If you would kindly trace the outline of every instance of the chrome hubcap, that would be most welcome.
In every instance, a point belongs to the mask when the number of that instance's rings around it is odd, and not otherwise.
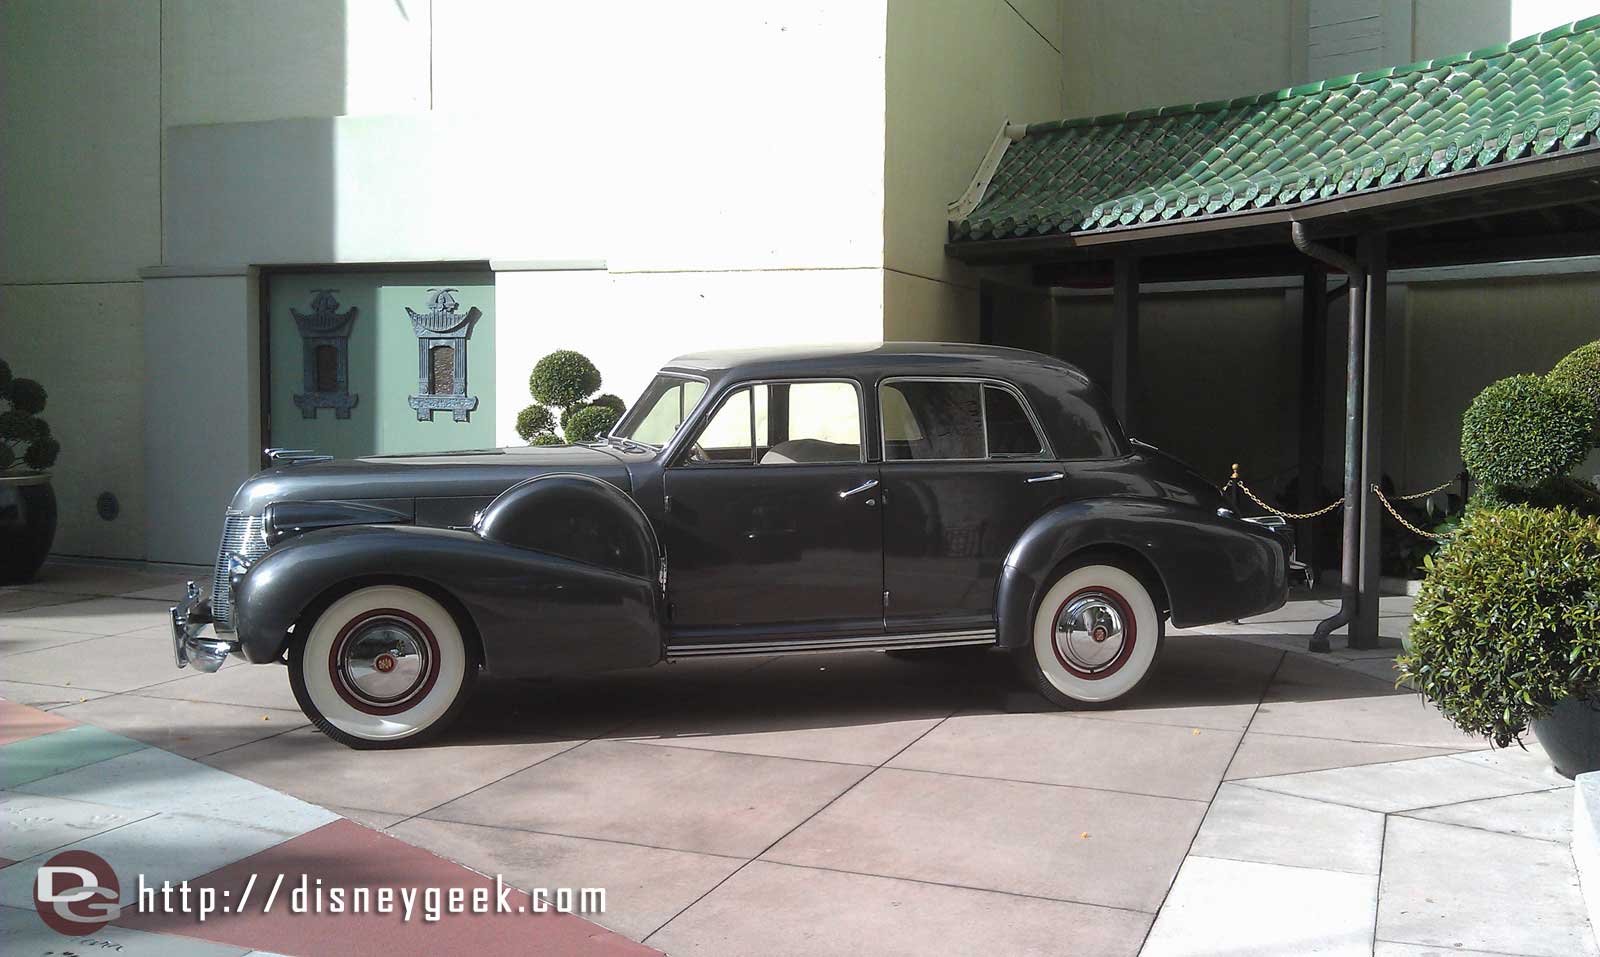
[[[358,697],[372,704],[389,704],[403,699],[414,692],[428,673],[428,645],[407,622],[392,618],[379,618],[365,624],[346,641],[340,665],[347,686]]]
[[[1120,608],[1106,597],[1095,593],[1080,595],[1067,603],[1059,613],[1055,625],[1055,646],[1063,660],[1077,670],[1092,673],[1106,669],[1119,660],[1126,640],[1125,622]]]

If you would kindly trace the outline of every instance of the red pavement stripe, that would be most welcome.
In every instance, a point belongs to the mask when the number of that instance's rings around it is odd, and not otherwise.
[[[75,726],[80,722],[65,717],[0,698],[0,746]]]
[[[10,859],[0,858],[0,869],[8,867],[17,862]]]
[[[202,887],[216,888],[217,905],[237,903],[252,873],[257,877],[243,912],[211,915],[202,925],[193,914],[129,913],[118,924],[146,931],[190,936],[236,946],[310,957],[324,955],[392,957],[454,953],[485,957],[489,955],[638,956],[661,953],[571,914],[514,912],[529,905],[529,895],[516,890],[509,895],[512,914],[443,914],[436,923],[425,922],[418,911],[408,923],[400,912],[399,890],[464,887],[469,903],[473,888],[487,887],[491,908],[495,899],[494,880],[389,836],[342,819],[188,882],[193,896]],[[323,888],[395,888],[395,914],[289,913],[290,890],[297,887],[304,875],[313,899],[319,878]],[[279,874],[284,882],[270,913],[261,911]],[[137,875],[118,875],[125,888],[137,882]]]

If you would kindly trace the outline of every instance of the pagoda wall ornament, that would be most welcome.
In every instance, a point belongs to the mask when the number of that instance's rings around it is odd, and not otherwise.
[[[290,308],[302,341],[303,361],[303,392],[293,395],[293,401],[305,419],[316,419],[319,409],[332,408],[337,419],[348,419],[360,396],[349,392],[349,336],[358,312],[357,306],[340,313],[335,289],[314,289],[309,314]]]
[[[449,411],[456,422],[467,422],[478,404],[478,397],[468,394],[468,346],[473,326],[483,313],[475,306],[463,310],[453,288],[431,289],[426,313],[406,308],[418,341],[419,367],[418,393],[409,397],[409,405],[415,410],[419,421],[431,421],[434,411]]]

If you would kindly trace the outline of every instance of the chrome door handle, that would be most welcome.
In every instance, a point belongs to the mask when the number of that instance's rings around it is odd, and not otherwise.
[[[1024,481],[1029,484],[1058,481],[1064,479],[1064,472],[1057,471],[1050,473],[1028,477]]]
[[[881,483],[876,479],[869,479],[861,484],[853,488],[840,492],[839,499],[846,499],[859,493],[867,491],[877,487]]]

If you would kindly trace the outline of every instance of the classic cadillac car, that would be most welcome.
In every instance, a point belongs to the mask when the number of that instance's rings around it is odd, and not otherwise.
[[[1019,350],[966,345],[902,343],[705,353],[679,357],[664,367],[608,437],[592,444],[333,460],[290,453],[242,485],[229,506],[209,598],[191,597],[172,611],[177,664],[214,672],[230,653],[256,663],[285,663],[297,702],[325,734],[354,748],[409,744],[441,729],[463,706],[480,671],[514,677],[563,675],[705,656],[992,646],[1012,653],[1037,691],[1061,706],[1090,706],[1126,696],[1150,672],[1162,643],[1164,620],[1188,627],[1265,612],[1284,603],[1290,543],[1279,530],[1234,517],[1213,485],[1159,450],[1127,438],[1101,395],[1078,369],[1054,358]]]

